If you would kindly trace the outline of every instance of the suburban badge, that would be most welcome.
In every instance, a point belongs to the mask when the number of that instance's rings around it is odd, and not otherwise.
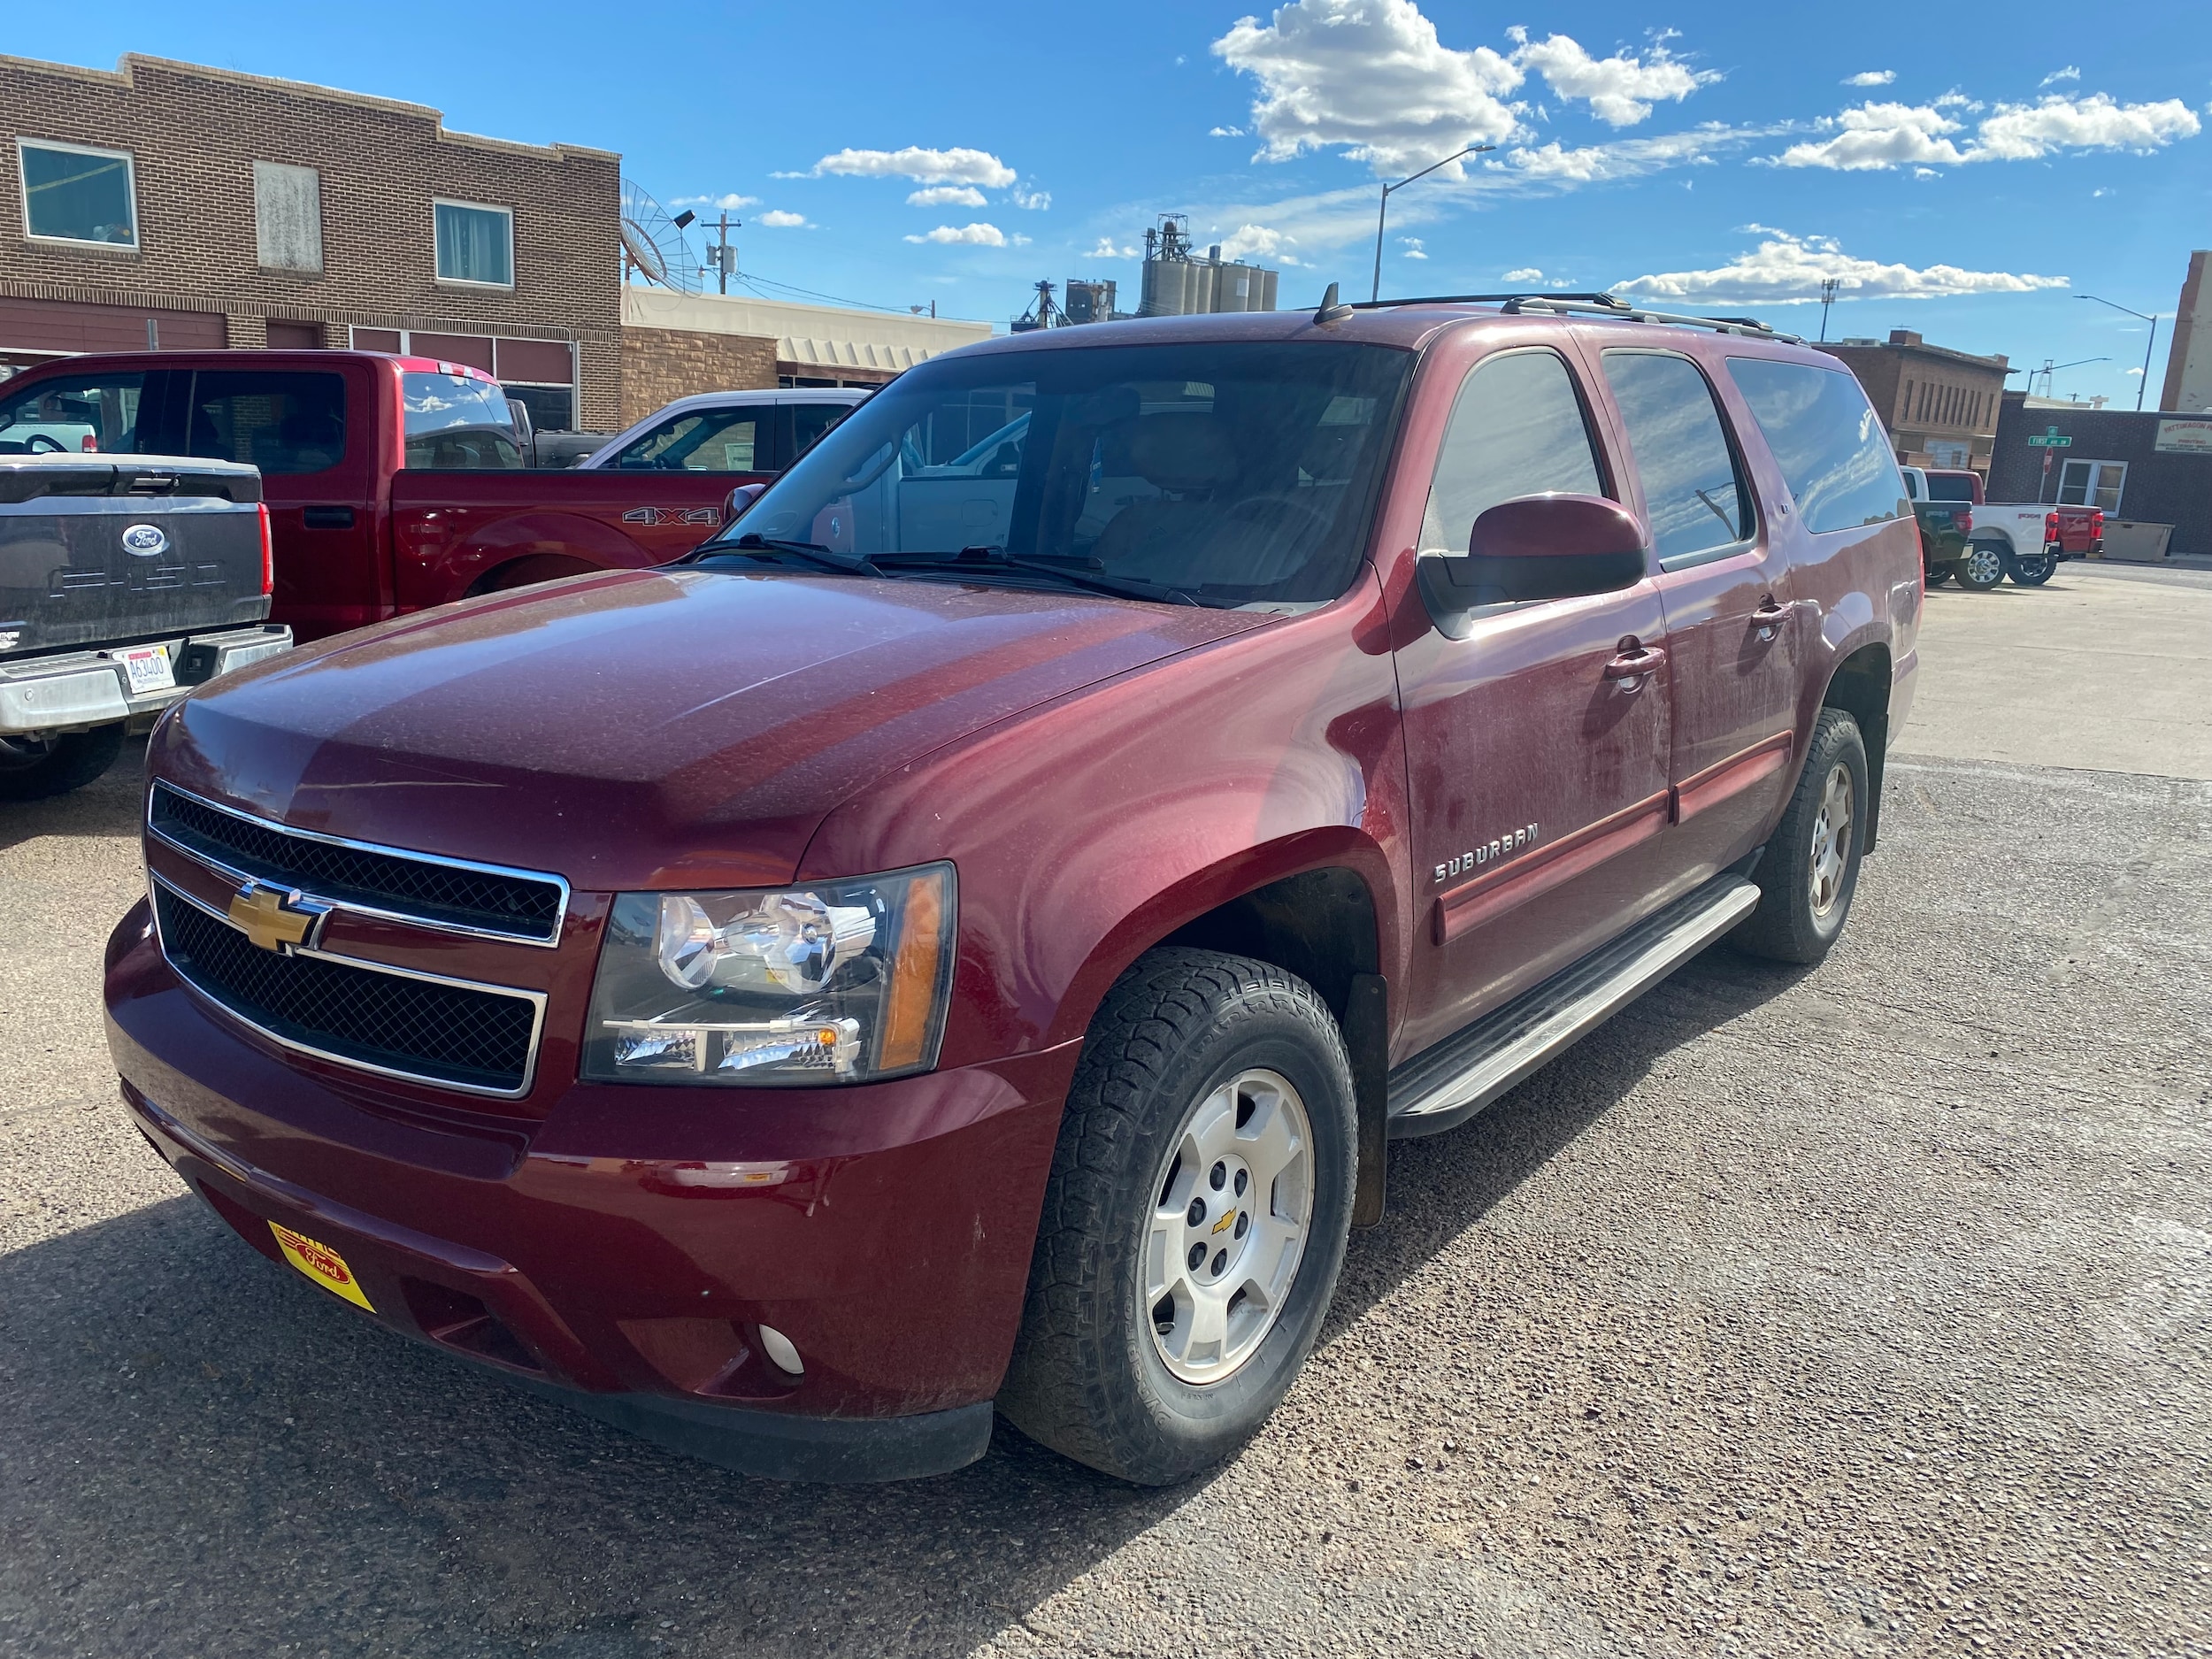
[[[1440,884],[1533,845],[1540,840],[1539,826],[1532,822],[1433,866],[1433,881]]]

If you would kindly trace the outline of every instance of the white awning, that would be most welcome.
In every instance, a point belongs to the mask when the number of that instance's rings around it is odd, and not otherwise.
[[[990,337],[991,324],[760,299],[748,296],[691,295],[650,287],[626,284],[623,289],[623,322],[627,326],[775,339],[779,362],[897,373],[948,349]]]

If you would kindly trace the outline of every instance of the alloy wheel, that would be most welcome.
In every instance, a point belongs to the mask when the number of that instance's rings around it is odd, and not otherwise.
[[[1148,1228],[1139,1292],[1159,1357],[1174,1376],[1194,1386],[1223,1382],[1248,1361],[1280,1316],[1309,1240],[1314,1198],[1312,1139],[1306,1109],[1295,1088],[1277,1071],[1256,1069],[1245,1071],[1210,1090],[1193,1106],[1176,1134],[1152,1187],[1156,1202]]]
[[[1849,859],[1853,823],[1853,785],[1849,769],[1840,762],[1832,767],[1824,786],[1813,827],[1809,894],[1815,916],[1825,918],[1833,909],[1842,891]]]

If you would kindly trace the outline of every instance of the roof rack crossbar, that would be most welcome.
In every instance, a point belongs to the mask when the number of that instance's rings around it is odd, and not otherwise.
[[[1356,311],[1436,304],[1497,304],[1509,316],[1533,310],[1715,330],[1719,333],[1801,344],[1801,337],[1781,333],[1755,319],[1678,314],[1641,307],[1603,292],[1571,293],[1517,292],[1424,296],[1354,303]]]

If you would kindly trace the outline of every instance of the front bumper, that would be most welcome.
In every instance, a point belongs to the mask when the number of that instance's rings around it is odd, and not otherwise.
[[[292,648],[289,627],[266,624],[132,642],[133,646],[166,644],[177,682],[173,687],[133,694],[123,664],[104,649],[90,649],[0,662],[0,735],[43,734],[107,725],[152,715],[217,676]]]
[[[879,1085],[745,1098],[728,1091],[573,1085],[540,1121],[458,1109],[425,1088],[380,1081],[279,1049],[201,1001],[162,961],[141,903],[110,941],[108,1032],[131,1116],[159,1153],[255,1248],[280,1262],[273,1221],[338,1252],[380,1321],[645,1437],[748,1473],[789,1479],[868,1480],[941,1473],[981,1455],[1021,1310],[1039,1208],[1076,1047]],[[795,1344],[804,1370],[795,1378],[772,1363],[758,1333],[765,1325]]]

